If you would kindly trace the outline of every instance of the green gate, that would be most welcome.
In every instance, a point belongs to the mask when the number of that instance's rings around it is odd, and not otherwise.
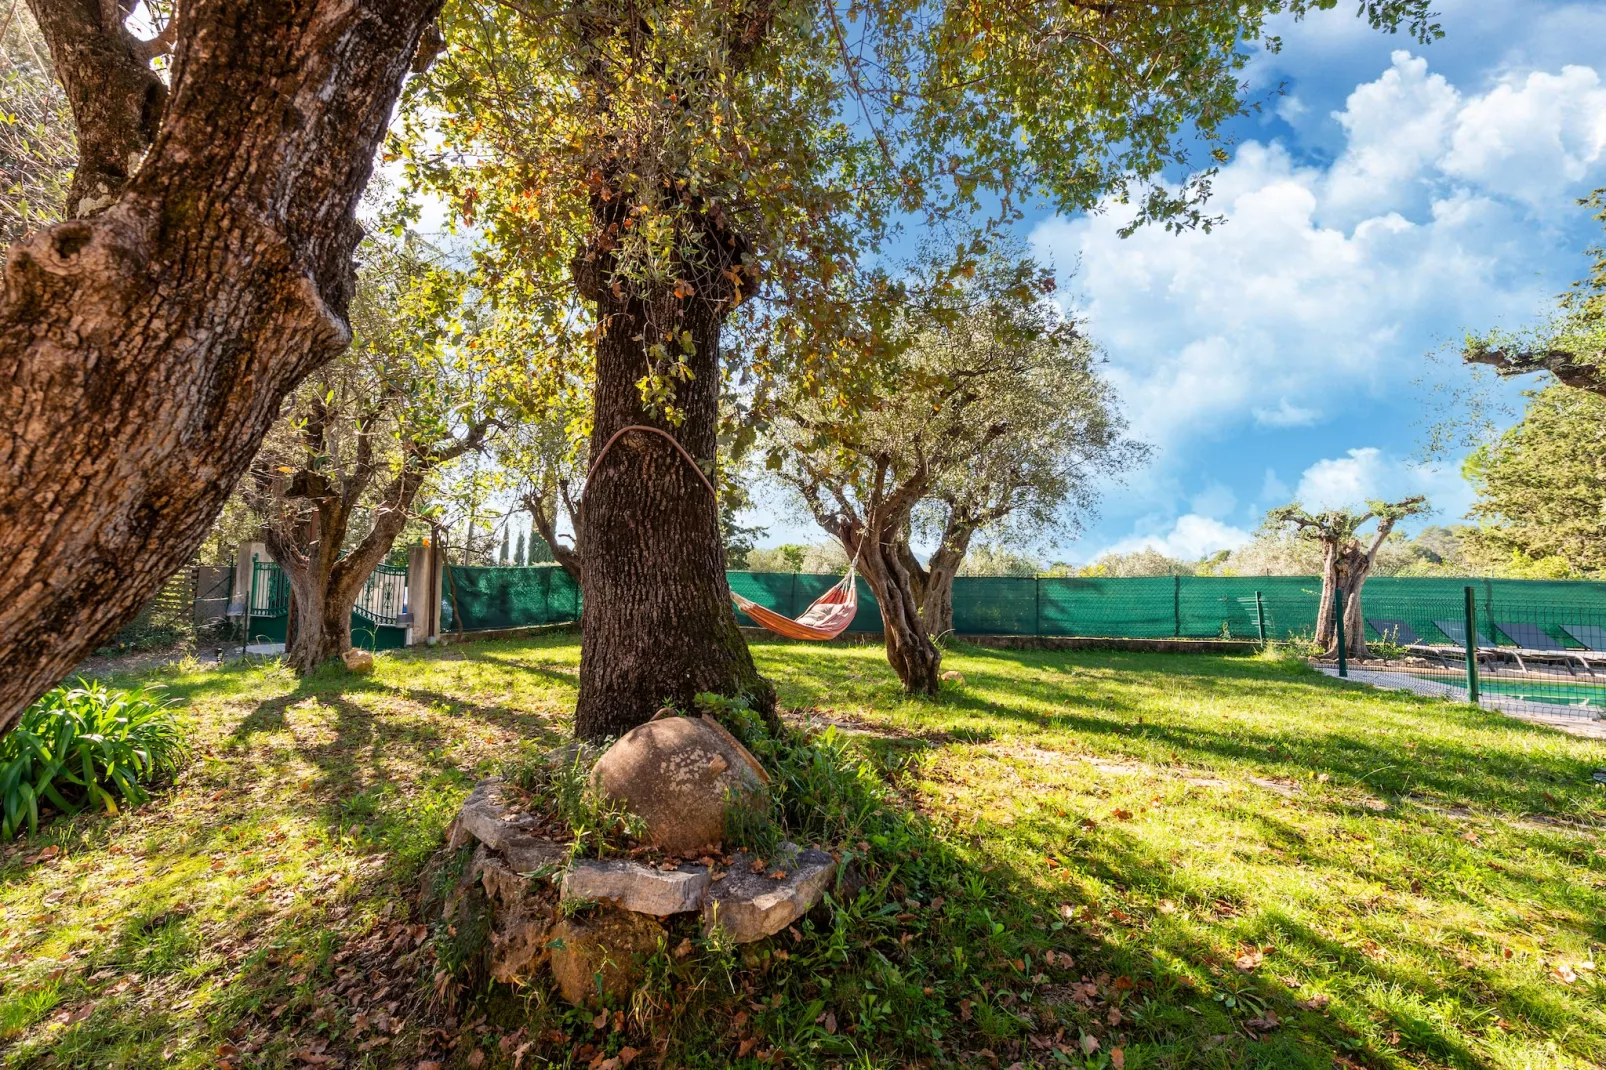
[[[351,619],[353,645],[372,650],[397,649],[406,646],[407,628],[399,623],[400,614],[406,610],[406,569],[382,564],[370,576],[356,599]],[[248,622],[248,643],[285,643],[287,634],[290,600],[290,584],[282,568],[274,562],[253,559]]]

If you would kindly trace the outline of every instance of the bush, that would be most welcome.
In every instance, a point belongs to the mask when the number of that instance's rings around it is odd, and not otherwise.
[[[26,822],[30,836],[36,834],[41,803],[68,815],[96,805],[115,815],[119,801],[138,805],[150,797],[145,785],[173,775],[190,753],[182,727],[171,711],[173,701],[161,701],[154,687],[115,692],[81,678],[76,687],[58,686],[25,709],[14,729],[0,740],[0,801],[3,805],[0,840],[10,840]]]

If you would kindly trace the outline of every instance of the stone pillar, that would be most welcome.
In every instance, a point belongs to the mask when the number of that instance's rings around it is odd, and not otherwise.
[[[407,610],[410,616],[407,641],[409,646],[425,644],[440,635],[440,589],[442,564],[433,539],[426,537],[423,544],[410,549],[407,582]]]
[[[271,560],[267,553],[264,542],[259,541],[242,542],[238,547],[230,599],[227,612],[230,619],[239,619],[244,615],[253,573],[253,554],[256,560],[265,561]]]

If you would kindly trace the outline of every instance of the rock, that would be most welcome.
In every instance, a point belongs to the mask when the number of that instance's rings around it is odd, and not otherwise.
[[[372,672],[374,667],[374,659],[371,652],[357,648],[351,648],[343,652],[342,659],[348,671],[357,674],[367,674]]]
[[[525,983],[548,960],[548,943],[554,922],[556,902],[547,885],[514,872],[500,857],[482,845],[475,857],[479,879],[489,902],[493,919],[489,950],[489,972],[494,981],[511,984]]]
[[[707,868],[700,865],[681,865],[677,870],[665,871],[642,863],[626,860],[587,860],[572,861],[562,880],[561,895],[563,900],[580,899],[605,900],[622,909],[661,917],[700,910],[711,883]]]
[[[545,837],[536,832],[541,823],[534,817],[510,805],[505,784],[500,777],[488,777],[478,783],[465,801],[448,834],[448,846],[454,849],[462,847],[472,837],[504,856],[510,869],[519,873],[532,873],[561,865],[568,856],[568,845]]]
[[[672,853],[688,853],[722,841],[726,808],[731,800],[750,799],[763,791],[769,779],[755,758],[712,718],[664,717],[636,727],[622,737],[599,758],[592,772],[592,786],[602,794],[623,804],[643,821],[647,841]]]
[[[647,916],[627,911],[606,910],[591,916],[561,919],[552,928],[549,941],[551,969],[561,995],[571,1004],[582,1005],[603,999],[616,1001],[626,998],[643,976],[642,961],[657,950],[664,937],[662,926]]]
[[[738,851],[724,879],[714,882],[703,907],[703,931],[721,930],[726,938],[738,944],[753,942],[780,931],[812,908],[824,894],[836,871],[836,863],[831,855],[816,849],[801,849],[788,842],[778,857],[766,860],[762,872],[752,872],[753,856]],[[784,870],[783,876],[775,879],[768,874]]]

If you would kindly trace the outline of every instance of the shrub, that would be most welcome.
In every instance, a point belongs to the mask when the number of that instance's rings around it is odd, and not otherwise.
[[[26,822],[30,837],[37,832],[41,803],[68,815],[96,805],[115,815],[119,802],[137,804],[148,800],[147,784],[174,775],[189,752],[182,727],[171,711],[173,701],[162,701],[151,685],[132,691],[114,691],[80,678],[76,687],[58,686],[25,709],[14,729],[0,740],[0,801],[3,805],[0,839],[10,840]]]

